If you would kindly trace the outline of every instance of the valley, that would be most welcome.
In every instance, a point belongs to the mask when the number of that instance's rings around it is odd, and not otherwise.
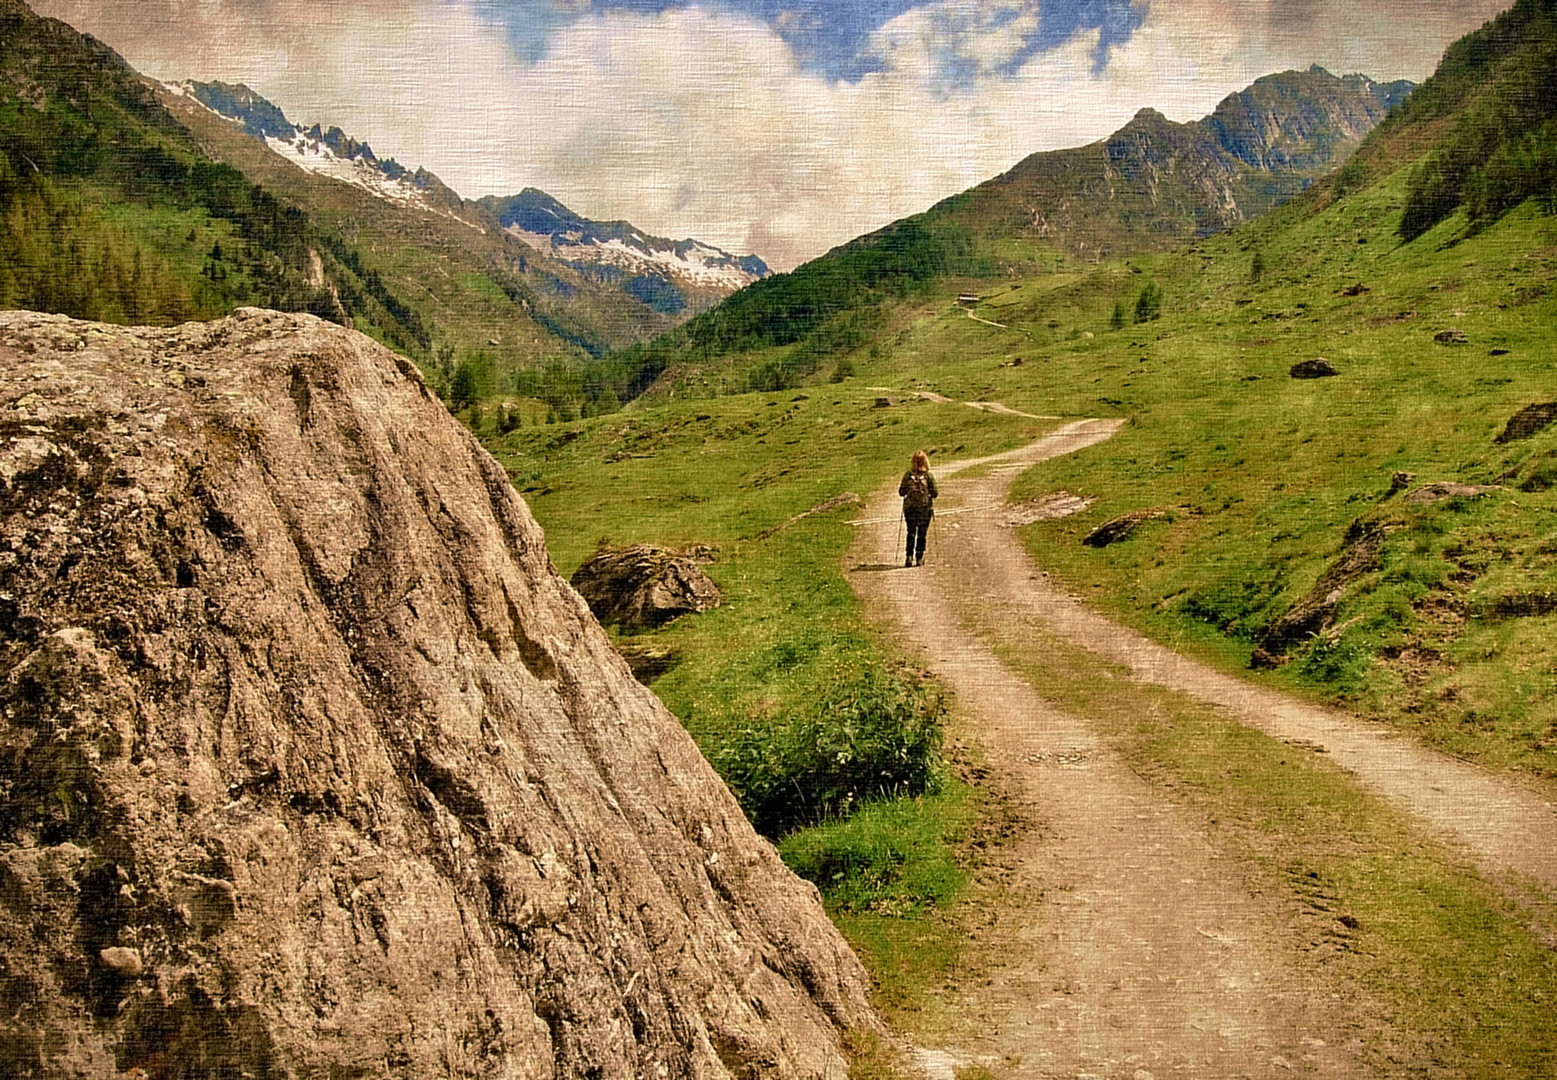
[[[1555,224],[1536,200],[1487,223],[1462,208],[1407,242],[1399,226],[1414,197],[1421,136],[1396,124],[1310,194],[1231,232],[1095,265],[1012,240],[1038,271],[981,278],[971,258],[898,297],[883,293],[812,326],[855,326],[859,341],[822,354],[811,341],[754,343],[694,319],[654,390],[612,419],[495,441],[567,569],[599,540],[716,544],[712,573],[731,598],[726,607],[651,635],[681,661],[652,684],[738,790],[751,728],[786,726],[857,668],[896,667],[951,693],[944,778],[935,787],[780,837],[786,860],[817,883],[876,979],[878,1004],[941,1076],[1156,1075],[1234,1052],[1245,1075],[1539,1075],[1550,1069],[1553,895],[1542,842],[1557,794],[1550,625],[1537,598],[1550,591],[1549,431],[1508,424],[1550,396]],[[1028,445],[1062,423],[1086,416],[1122,424],[1107,442],[1006,473],[1012,512],[1063,497],[1081,510],[1012,528],[1049,592],[1024,609],[1012,578],[967,564],[976,513],[938,518],[926,569],[901,570],[891,503],[815,517],[761,540],[766,530],[842,491],[867,494],[899,474],[913,448],[930,449],[932,467]],[[1156,998],[1149,978],[1108,977],[1084,942],[1116,941],[1115,964],[1142,940],[1177,941],[1245,992],[1219,1025],[1214,987]],[[1046,595],[1067,596],[1145,636],[1095,655],[1059,629]],[[1164,645],[1206,667],[1165,687],[1130,672],[1139,655]],[[940,589],[969,600],[921,640],[871,629],[928,618]],[[1273,633],[1329,573],[1320,613],[1296,636]],[[961,682],[947,672],[958,635],[971,635],[982,658]],[[1106,546],[1081,542],[1104,524],[1137,522]],[[1281,727],[1272,716],[1342,716],[1347,738],[1328,720]],[[1470,793],[1445,817],[1439,797],[1462,782]],[[1322,358],[1333,375],[1301,379],[1292,369]],[[1131,807],[1123,819],[1093,817],[1093,805]],[[1156,821],[1139,851],[1121,834]],[[839,593],[845,581],[867,593],[863,608]],[[1106,914],[1130,895],[1140,918]],[[1180,879],[1207,885],[1165,902]],[[1502,817],[1492,809],[1511,799],[1525,817]],[[798,273],[782,284],[806,303]],[[1002,501],[984,490],[965,505]]]
[[[1191,124],[1145,109],[1107,140],[1030,156],[999,176],[778,275],[756,259],[583,217],[540,190],[469,201],[332,128],[298,126],[245,86],[144,81],[100,45],[0,0],[0,118],[17,137],[0,155],[0,305],[102,320],[94,325],[15,315],[0,346],[47,394],[13,387],[0,483],[11,528],[0,614],[9,776],[50,778],[0,788],[0,880],[14,893],[0,930],[57,958],[27,1005],[154,1078],[182,1076],[152,1045],[175,1013],[234,1064],[271,1036],[298,1060],[358,1060],[324,976],[263,985],[264,934],[232,896],[281,913],[295,970],[326,968],[313,927],[264,875],[311,874],[363,1016],[424,1010],[357,1075],[567,1074],[840,1075],[862,1080],[1208,1076],[1535,1077],[1557,1072],[1557,356],[1557,8],[1526,0],[1454,46],[1422,86],[1312,69],[1266,76]],[[635,544],[696,553],[724,602],[651,630],[601,629],[564,581],[600,548]],[[133,620],[91,574],[120,573],[88,522],[38,533],[32,518],[88,504],[122,513],[137,572]],[[904,568],[896,478],[922,449],[942,488],[924,567]],[[440,966],[466,993],[456,1046],[407,946],[420,904],[439,927]],[[76,686],[131,686],[161,734],[91,735]],[[76,352],[110,367],[135,404],[116,413],[112,387],[77,416]],[[256,646],[239,618],[203,596],[285,617],[308,631]],[[116,438],[150,462],[165,423],[179,463],[155,475],[106,463]],[[263,733],[218,676],[230,667],[264,690]],[[53,1053],[4,1022],[0,1064]],[[293,637],[334,664],[328,686],[287,656]],[[223,389],[243,360],[255,357],[248,398]],[[70,933],[29,922],[48,896]],[[92,670],[56,694],[51,671]]]

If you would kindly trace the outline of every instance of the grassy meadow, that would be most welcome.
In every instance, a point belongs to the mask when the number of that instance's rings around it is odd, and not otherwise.
[[[1391,188],[1369,193],[1386,204],[1361,213],[1353,200],[1294,229],[1255,228],[1143,265],[1168,293],[1162,319],[1101,335],[1129,342],[1053,352],[1041,369],[1068,392],[1052,402],[1059,411],[1081,410],[1088,388],[1095,408],[1130,417],[1120,436],[1086,454],[1045,464],[1018,481],[1015,498],[1059,488],[1099,498],[1086,515],[1028,527],[1024,537],[1038,559],[1110,612],[1164,640],[1242,669],[1265,628],[1309,591],[1362,528],[1378,524],[1386,538],[1375,564],[1348,587],[1329,628],[1292,647],[1276,671],[1252,675],[1402,727],[1453,753],[1550,781],[1557,778],[1557,700],[1547,598],[1557,586],[1557,499],[1549,488],[1557,429],[1500,445],[1493,441],[1519,409],[1552,399],[1557,224],[1528,207],[1477,236],[1463,236],[1464,219],[1452,220],[1407,246],[1392,235]],[[1129,540],[1099,550],[1076,543],[1087,530],[1118,514],[1153,506],[1169,510]],[[1407,493],[1432,481],[1486,488],[1480,495],[1413,503]],[[1288,377],[1291,364],[1319,357],[1332,361],[1337,377],[1302,380]],[[1462,331],[1466,344],[1442,345],[1435,337],[1448,329]],[[1257,251],[1265,268],[1258,282],[1248,272]],[[1412,477],[1404,491],[1391,491],[1396,472]]]
[[[1407,244],[1396,233],[1408,178],[1404,171],[1313,216],[1277,214],[1171,253],[1088,266],[1030,247],[1031,277],[946,280],[877,317],[874,336],[828,358],[796,389],[743,394],[740,356],[643,398],[617,413],[566,423],[539,423],[532,402],[519,429],[499,435],[488,401],[486,437],[543,525],[557,566],[568,574],[601,542],[710,546],[724,606],[643,636],[676,660],[653,684],[796,869],[819,884],[836,920],[871,964],[888,1018],[933,1024],[938,988],[963,961],[956,914],[999,795],[969,783],[979,749],[936,688],[867,623],[844,574],[857,506],[786,521],[842,492],[866,493],[897,476],[915,447],[942,461],[1000,451],[1034,439],[1058,421],[988,413],[959,403],[995,400],[1037,417],[1118,416],[1129,422],[1109,443],[1037,466],[1017,479],[1013,502],[1061,489],[1098,500],[1080,516],[1028,526],[1020,533],[1039,563],[1098,608],[1164,642],[1234,671],[1399,727],[1433,745],[1557,793],[1557,561],[1557,427],[1500,445],[1493,441],[1520,408],[1554,399],[1557,221],[1530,205],[1477,232],[1459,214]],[[1451,1047],[1470,1075],[1489,1074],[1508,1061],[1539,1067],[1552,965],[1493,889],[1318,762],[1283,789],[1291,751],[1182,703],[1100,701],[1070,674],[1087,667],[1056,644],[1030,673],[1045,692],[1090,713],[1168,796],[1202,808],[1262,888],[1285,890],[1299,906],[1316,887],[1357,915],[1366,947],[1323,961],[1344,983],[1408,1028]],[[796,746],[830,747],[824,718],[862,706],[945,726],[933,775],[907,795],[884,786],[845,791],[795,756]],[[1384,536],[1374,558],[1348,582],[1328,624],[1285,647],[1273,670],[1247,671],[1260,638],[1367,529]],[[1108,548],[1079,543],[1099,523],[1147,507],[1166,512]],[[787,817],[759,809],[787,769],[799,805],[814,782],[831,796]],[[1412,503],[1408,492],[1437,481],[1484,487],[1483,493]],[[1335,850],[1310,843],[1360,816],[1373,823]],[[1406,1001],[1390,981],[1417,963],[1433,975]],[[1294,380],[1292,365],[1323,356],[1338,375]],[[744,357],[751,367],[783,362],[783,348]],[[1160,293],[1160,311],[1137,311],[1147,289]],[[955,302],[963,291],[982,296],[970,315]],[[1487,1004],[1474,1016],[1455,1011],[1471,996]],[[1137,718],[1180,716],[1168,729]],[[896,547],[867,561],[896,565]]]

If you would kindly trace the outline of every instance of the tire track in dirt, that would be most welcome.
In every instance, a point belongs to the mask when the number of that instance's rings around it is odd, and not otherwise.
[[[1278,946],[1284,931],[1270,903],[1241,892],[1238,873],[1221,872],[1200,829],[1135,774],[1080,720],[1043,701],[964,624],[968,610],[1016,625],[1029,620],[1128,669],[1138,679],[1167,686],[1223,707],[1244,722],[1301,747],[1324,748],[1365,786],[1414,811],[1436,831],[1456,841],[1484,871],[1515,886],[1536,882],[1548,896],[1557,895],[1557,815],[1546,802],[1475,767],[1443,757],[1380,729],[1225,676],[1104,619],[1048,584],[994,508],[933,525],[927,565],[910,570],[878,557],[895,536],[895,488],[883,487],[861,515],[868,520],[851,553],[851,581],[876,614],[894,626],[977,719],[980,742],[1001,785],[1042,829],[1028,829],[1002,849],[1011,896],[1029,899],[992,913],[983,935],[997,959],[987,985],[961,987],[956,1012],[963,1018],[940,1062],[1008,1063],[1021,1076],[1158,1077],[1168,1075],[1263,1076],[1373,1076],[1360,1038],[1373,1036]],[[1015,473],[1038,461],[1085,448],[1114,434],[1120,421],[1075,421],[1021,450],[976,460],[935,465],[946,506],[1000,505]],[[976,466],[988,466],[978,475],[950,479]]]

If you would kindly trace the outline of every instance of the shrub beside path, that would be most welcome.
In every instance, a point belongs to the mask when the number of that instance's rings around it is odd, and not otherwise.
[[[1346,1000],[1291,957],[1290,926],[1273,898],[1253,895],[1235,867],[1221,866],[1203,826],[1134,772],[1084,721],[1045,701],[969,627],[979,621],[1040,627],[1127,669],[1135,679],[1162,685],[1221,707],[1247,724],[1297,746],[1327,752],[1363,786],[1412,811],[1435,832],[1457,844],[1484,873],[1541,907],[1557,894],[1557,812],[1539,796],[1466,763],[1445,757],[1383,729],[1216,672],[1101,617],[1051,585],[1033,564],[999,510],[1014,474],[1038,461],[1085,448],[1113,435],[1120,421],[1086,420],[1065,425],[1037,442],[1008,454],[935,466],[944,508],[992,507],[932,525],[927,565],[907,570],[879,560],[895,536],[895,487],[878,490],[861,516],[868,520],[851,553],[852,581],[877,616],[890,623],[956,695],[973,722],[990,770],[1025,822],[1000,852],[1008,903],[988,912],[976,946],[991,964],[988,979],[956,989],[958,1026],[924,1062],[932,1076],[972,1062],[1030,1077],[1211,1075],[1261,1077],[1374,1075],[1384,1026],[1367,1017],[1368,1002]],[[1399,1062],[1419,1051],[1401,1045],[1385,1055]]]

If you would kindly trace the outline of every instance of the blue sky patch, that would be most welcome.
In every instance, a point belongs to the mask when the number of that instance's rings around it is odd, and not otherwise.
[[[854,81],[885,67],[884,58],[870,50],[871,37],[887,22],[919,7],[937,8],[914,0],[705,0],[697,5],[687,0],[480,0],[478,8],[486,18],[505,27],[517,55],[528,63],[539,60],[553,34],[584,15],[608,10],[652,14],[694,6],[741,13],[768,24],[793,48],[803,68],[835,80]],[[1082,33],[1100,31],[1094,65],[1101,71],[1113,46],[1127,42],[1146,14],[1130,0],[988,0],[977,13],[960,8],[956,22],[986,32],[1008,26],[1023,14],[1037,13],[1037,25],[1000,72],[1009,75],[1035,56],[1064,45]],[[941,75],[953,84],[964,83],[979,74],[956,56],[956,41],[949,41]]]

